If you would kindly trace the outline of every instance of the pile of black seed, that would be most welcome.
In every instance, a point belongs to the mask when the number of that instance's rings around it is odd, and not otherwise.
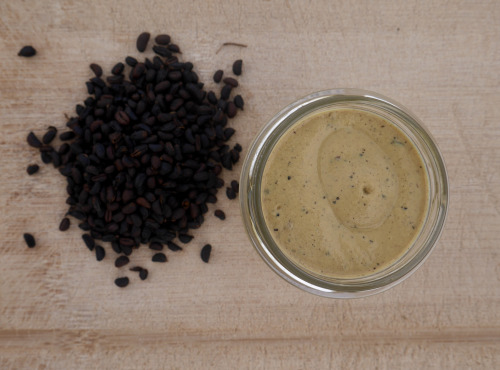
[[[214,74],[214,81],[223,83],[220,93],[206,92],[190,62],[183,62],[176,56],[181,52],[168,35],[160,35],[155,38],[154,57],[141,62],[130,56],[113,67],[110,75],[104,78],[102,68],[94,63],[89,66],[96,75],[86,83],[89,96],[83,103],[76,106],[76,116],[69,118],[66,124],[69,130],[58,135],[62,143],[56,149],[52,144],[57,135],[57,129],[51,126],[40,141],[32,131],[27,138],[28,144],[39,149],[43,163],[52,163],[67,180],[68,214],[79,220],[79,227],[86,232],[82,237],[87,247],[96,254],[96,259],[101,260],[106,256],[105,249],[95,241],[110,242],[114,252],[119,255],[115,262],[115,267],[121,267],[129,262],[128,256],[142,244],[148,244],[154,252],[153,262],[166,262],[168,257],[162,252],[164,245],[174,252],[182,249],[174,240],[187,243],[193,239],[188,230],[200,228],[210,203],[217,202],[218,189],[224,186],[224,181],[219,177],[223,169],[231,170],[240,157],[241,147],[238,143],[231,147],[226,143],[236,131],[227,124],[243,106],[243,98],[238,94],[231,100],[232,90],[238,86],[238,81],[232,77],[223,78],[221,69]],[[137,48],[141,53],[145,50],[150,38],[149,33],[142,33],[137,40]],[[204,262],[208,262],[212,247],[207,243],[200,254]],[[141,279],[147,279],[148,271],[139,266],[129,269],[139,273]],[[234,199],[238,186],[234,183],[226,189],[227,196]],[[59,227],[62,232],[70,228],[70,219],[65,216]],[[233,74],[241,75],[242,63],[239,59],[233,65]],[[115,284],[121,287],[128,285],[128,276],[116,279]],[[30,165],[26,171],[31,175],[38,171],[38,165]],[[30,239],[30,246],[36,243]]]

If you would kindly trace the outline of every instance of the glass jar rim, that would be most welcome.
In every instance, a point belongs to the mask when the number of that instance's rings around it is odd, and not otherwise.
[[[353,298],[367,296],[384,291],[399,283],[408,277],[422,265],[436,245],[445,223],[448,205],[448,181],[443,157],[434,140],[421,121],[405,107],[395,101],[375,92],[365,90],[348,88],[319,91],[306,96],[292,103],[280,111],[260,130],[249,149],[243,165],[240,181],[240,205],[245,227],[251,242],[264,261],[281,277],[296,287],[317,295],[336,298]],[[429,189],[429,199],[433,201],[433,211],[432,225],[428,226],[425,242],[418,250],[414,250],[415,255],[406,262],[402,262],[389,273],[383,271],[358,279],[338,280],[315,276],[292,263],[287,262],[287,258],[280,254],[263,235],[259,212],[260,192],[259,174],[271,149],[269,147],[283,133],[306,115],[329,106],[341,107],[347,105],[372,109],[377,109],[383,114],[394,115],[392,122],[397,119],[401,128],[407,130],[406,134],[415,135],[415,145],[421,153],[425,152],[429,162],[426,167],[434,182]]]

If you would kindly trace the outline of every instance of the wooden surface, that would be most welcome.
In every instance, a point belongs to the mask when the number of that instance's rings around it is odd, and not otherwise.
[[[322,1],[245,1],[221,3],[217,1],[108,1],[102,2],[66,1],[0,1],[0,236],[0,369],[60,369],[83,368],[267,369],[378,368],[492,369],[500,366],[500,2],[496,1]],[[118,289],[111,282],[119,275],[110,257],[98,264],[81,242],[81,232],[74,226],[64,234],[57,227],[66,210],[65,180],[50,167],[43,166],[35,177],[27,177],[25,169],[30,162],[41,163],[38,154],[27,146],[25,139],[29,129],[41,134],[48,124],[63,128],[66,114],[74,114],[74,105],[86,98],[84,82],[92,75],[87,64],[97,62],[107,69],[127,55],[137,56],[134,38],[142,31],[169,33],[209,87],[211,75],[220,66],[228,72],[233,59],[244,59],[241,93],[246,99],[245,111],[233,122],[238,131],[233,140],[242,143],[245,152],[257,131],[283,106],[314,91],[336,87],[357,87],[376,91],[400,101],[425,122],[443,151],[451,187],[449,217],[439,244],[424,266],[405,282],[383,294],[359,300],[330,300],[305,293],[284,282],[263,263],[248,241],[239,214],[239,204],[220,195],[218,206],[228,214],[226,222],[210,217],[184,252],[171,254],[166,266],[151,266],[147,247],[133,254],[134,261],[150,266],[151,278],[142,283],[135,277],[127,289]],[[200,261],[199,248],[208,241],[215,247],[209,265]],[[30,43],[40,52],[32,59],[17,58],[18,49]],[[39,241],[35,250],[28,249],[21,238],[24,231],[32,231]],[[248,48],[226,47],[216,54],[222,42],[244,42]],[[228,181],[240,175],[241,162],[234,171],[223,176]]]

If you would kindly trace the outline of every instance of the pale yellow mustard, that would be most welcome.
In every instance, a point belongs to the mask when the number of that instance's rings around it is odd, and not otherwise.
[[[277,245],[287,258],[297,265],[315,274],[336,278],[351,278],[369,275],[390,265],[400,258],[409,248],[421,229],[427,212],[429,203],[428,178],[422,159],[412,142],[401,130],[385,119],[372,113],[354,109],[332,109],[307,115],[285,132],[273,148],[264,168],[261,187],[262,208],[266,224]]]

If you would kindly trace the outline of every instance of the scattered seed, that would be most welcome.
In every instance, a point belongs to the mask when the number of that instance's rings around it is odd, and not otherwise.
[[[29,145],[35,148],[40,148],[42,147],[42,143],[36,136],[33,132],[30,132],[27,137],[27,141]]]
[[[242,111],[244,106],[244,101],[241,95],[236,95],[233,100],[234,103],[236,107],[241,109]]]
[[[203,262],[208,263],[210,258],[212,247],[210,244],[206,244],[202,249],[200,255]]]
[[[32,164],[34,165],[29,165],[26,170],[29,175],[32,175],[39,171],[39,166],[36,164]]]
[[[225,220],[226,217],[224,212],[222,210],[218,209],[216,211],[215,209],[214,215],[218,218],[222,220]]]
[[[234,193],[239,193],[239,184],[236,180],[232,180],[231,183],[231,187]]]
[[[137,50],[140,52],[144,52],[146,48],[150,38],[150,33],[146,32],[142,32],[138,37],[136,43]]]
[[[88,249],[92,251],[93,250],[95,246],[95,242],[93,238],[88,234],[84,234],[83,233],[82,238],[84,242],[88,248]]]
[[[115,267],[119,268],[128,264],[130,260],[129,259],[127,256],[119,256],[115,261]]]
[[[170,43],[171,39],[171,38],[169,35],[165,34],[160,34],[155,37],[155,42],[160,45],[167,45]]]
[[[100,65],[93,63],[91,64],[90,65],[90,69],[91,69],[97,78],[101,77],[103,73],[103,71]]]
[[[55,137],[57,133],[57,128],[56,128],[53,126],[49,126],[48,130],[44,135],[42,139],[43,144],[47,144],[46,145],[51,143]]]
[[[35,55],[36,55],[36,50],[31,46],[25,46],[18,52],[18,56],[27,57],[31,57]]]
[[[148,270],[146,269],[141,269],[139,272],[139,276],[141,280],[146,280],[148,276]]]
[[[214,82],[219,83],[222,79],[223,75],[223,71],[222,70],[218,70],[214,73],[213,78]]]
[[[170,249],[172,251],[179,251],[183,249],[178,245],[175,243],[171,241],[167,241],[167,245],[168,249]]]
[[[231,200],[236,198],[236,193],[231,187],[227,187],[226,190],[226,194],[228,198],[229,199]]]
[[[178,238],[181,242],[186,244],[190,242],[193,238],[193,236],[186,234],[179,234]]]
[[[69,218],[66,217],[62,219],[60,223],[59,228],[60,231],[64,231],[68,230],[70,226],[70,222]]]
[[[135,266],[133,267],[128,270],[135,272],[140,272],[143,268],[139,266]]]
[[[95,248],[96,256],[96,260],[99,261],[103,260],[105,256],[105,251],[103,247],[99,245],[96,245]]]
[[[34,248],[36,246],[36,242],[34,236],[28,233],[24,233],[26,234],[23,234],[24,239],[26,243],[29,248]]]
[[[154,262],[160,262],[162,263],[167,262],[167,258],[165,254],[161,253],[157,253],[153,255],[152,260]]]
[[[126,287],[129,283],[129,278],[127,277],[121,277],[116,279],[115,280],[115,285],[116,285],[121,288]]]
[[[223,81],[224,83],[233,87],[234,88],[238,87],[238,81],[235,79],[231,77],[226,77],[228,78],[224,78]]]
[[[232,69],[234,74],[238,76],[241,75],[242,71],[242,60],[240,59],[241,60],[236,60],[233,64]]]
[[[161,243],[157,242],[151,242],[149,246],[150,249],[159,251],[163,250],[163,245]]]

